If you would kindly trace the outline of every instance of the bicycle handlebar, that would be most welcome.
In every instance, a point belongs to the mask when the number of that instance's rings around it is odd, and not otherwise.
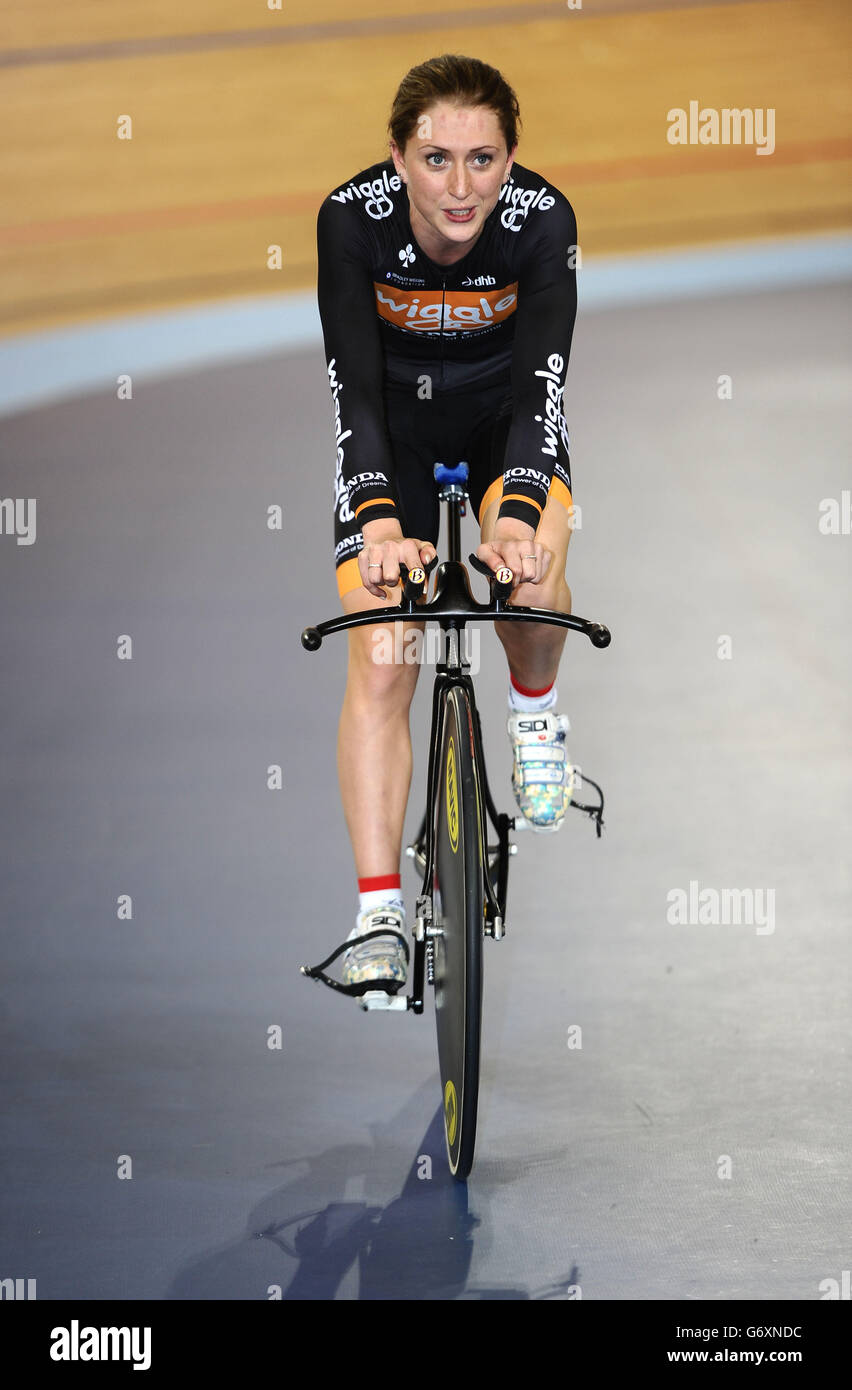
[[[303,630],[301,637],[303,647],[309,651],[318,651],[324,637],[333,633],[361,626],[409,620],[435,620],[444,628],[454,624],[464,626],[467,621],[532,621],[567,628],[585,634],[596,648],[605,648],[611,643],[611,634],[604,624],[553,611],[517,605],[507,605],[506,601],[513,588],[511,570],[504,565],[496,572],[471,552],[469,559],[472,566],[490,580],[490,603],[481,604],[473,597],[466,568],[460,561],[444,561],[437,572],[435,596],[428,603],[417,602],[425,595],[428,577],[439,562],[436,554],[427,566],[410,570],[401,561],[399,568],[403,592],[400,604],[343,615]]]

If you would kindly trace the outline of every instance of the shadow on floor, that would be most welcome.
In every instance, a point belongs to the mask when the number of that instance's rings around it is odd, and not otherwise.
[[[487,1203],[476,1193],[477,1215],[470,1210],[468,1186],[452,1179],[446,1164],[442,1109],[439,1105],[412,1158],[392,1137],[405,1132],[405,1118],[416,1104],[422,1116],[424,1099],[435,1094],[434,1080],[419,1089],[392,1122],[372,1127],[374,1144],[339,1146],[309,1158],[288,1161],[285,1166],[301,1169],[289,1183],[269,1195],[252,1213],[245,1237],[191,1264],[175,1278],[166,1298],[182,1300],[261,1299],[332,1301],[337,1297],[367,1300],[518,1300],[571,1297],[578,1280],[576,1268],[567,1277],[532,1292],[523,1287],[477,1287],[468,1284],[475,1240],[487,1227]],[[407,1171],[399,1194],[388,1202],[370,1201],[370,1190],[388,1190],[407,1164]],[[353,1185],[364,1188],[364,1197],[346,1194]]]

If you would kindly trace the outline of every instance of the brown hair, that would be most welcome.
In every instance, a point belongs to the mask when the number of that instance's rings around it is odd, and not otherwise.
[[[481,106],[491,109],[498,117],[509,153],[517,143],[520,120],[519,104],[515,93],[498,70],[479,60],[463,56],[446,54],[417,65],[408,72],[400,84],[392,107],[388,130],[399,149],[403,152],[423,113],[437,101],[448,100],[464,106]]]

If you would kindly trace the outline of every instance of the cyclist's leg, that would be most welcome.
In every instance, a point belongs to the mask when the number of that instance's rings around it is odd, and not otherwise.
[[[338,769],[343,807],[359,879],[399,874],[401,843],[412,770],[409,712],[419,672],[424,623],[407,622],[350,630],[348,673],[338,734]],[[439,515],[428,448],[416,451],[400,438],[393,425],[402,410],[406,416],[406,428],[412,437],[412,412],[407,394],[403,403],[389,402],[388,416],[396,469],[398,498],[404,534],[437,544]],[[338,498],[335,527],[338,587],[344,612],[381,608],[400,601],[401,590],[388,589],[388,600],[374,598],[362,586],[356,560],[363,541],[354,519],[342,520],[349,508]]]
[[[564,487],[556,490],[552,486],[535,538],[553,553],[553,559],[545,578],[538,584],[521,584],[514,591],[509,603],[550,609],[567,614],[571,612],[572,595],[565,577],[568,547],[572,533],[572,512]],[[567,634],[566,630],[539,623],[496,623],[495,628],[506,652],[511,673],[516,685],[532,690],[544,690],[555,682]],[[485,542],[493,539],[500,502],[499,494],[483,509],[480,538]]]
[[[571,538],[574,517],[571,489],[570,458],[563,439],[561,439],[547,502],[534,537],[552,552],[553,558],[547,573],[539,584],[522,584],[514,590],[510,602],[518,605],[548,608],[567,614],[571,612],[571,592],[565,577],[568,546]],[[524,623],[506,624],[496,623],[495,628],[506,652],[514,683],[530,690],[544,690],[555,682],[567,631],[544,624]],[[511,419],[511,402],[506,398],[493,415],[487,434],[487,454],[483,434],[479,431],[471,449],[477,460],[471,498],[479,520],[482,542],[493,540],[503,488],[503,460]]]
[[[423,633],[425,623],[408,622],[350,631],[347,682],[340,719],[337,762],[344,813],[353,849],[358,878],[399,874],[402,832],[410,785],[412,765],[409,712],[419,672],[415,632]],[[342,596],[344,612],[385,607],[387,603],[370,595],[360,584]]]
[[[507,656],[510,674],[508,733],[513,750],[512,783],[517,806],[526,823],[539,831],[556,831],[563,820],[573,792],[574,778],[564,741],[569,725],[563,702],[557,695],[556,680],[567,631],[541,623],[494,624]],[[572,510],[553,493],[567,494],[567,489],[552,487],[535,538],[552,552],[553,560],[541,584],[521,584],[514,591],[509,604],[546,608],[566,613],[571,612],[571,594],[564,575],[571,530]],[[498,495],[483,512],[482,540],[493,540],[500,500]],[[558,714],[557,699],[564,709]]]

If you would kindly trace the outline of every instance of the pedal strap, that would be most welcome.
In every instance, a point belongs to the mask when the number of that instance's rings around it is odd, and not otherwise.
[[[588,805],[572,799],[571,806],[575,809],[588,815],[595,823],[597,837],[600,839],[604,825],[603,817],[604,803],[604,796],[601,787],[585,774],[582,774],[582,782],[592,787],[598,794],[600,803],[596,806]]]
[[[522,762],[557,762],[564,763],[566,759],[564,746],[557,746],[538,744],[520,744],[516,749],[516,758]]]
[[[519,785],[524,788],[536,785],[548,784],[557,785],[566,785],[566,780],[563,775],[564,769],[533,765],[522,767],[522,775],[519,781]],[[574,779],[568,778],[568,782]]]
[[[402,943],[407,965],[410,959],[410,947],[407,939],[401,932],[389,927],[372,930],[362,935],[347,940],[337,948],[324,960],[314,967],[304,966],[300,968],[303,975],[320,981],[336,991],[351,997],[358,997],[371,990],[383,989],[390,994],[396,994],[403,984],[399,981],[385,980],[369,980],[347,986],[325,974],[325,969],[340,956],[353,947],[371,939],[390,936],[395,937]]]
[[[520,786],[525,787],[546,784],[562,784],[568,767],[564,745],[545,744],[530,742],[515,745],[516,778]]]

